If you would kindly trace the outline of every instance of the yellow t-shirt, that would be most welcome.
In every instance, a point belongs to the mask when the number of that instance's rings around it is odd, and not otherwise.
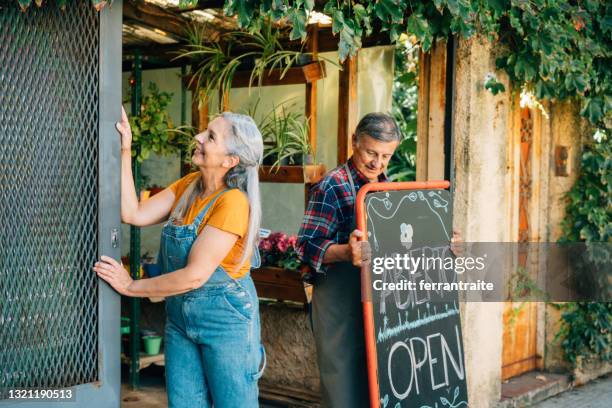
[[[241,191],[237,189],[231,189],[221,194],[207,212],[202,221],[198,230],[198,235],[206,224],[224,231],[232,233],[240,237],[228,254],[221,263],[224,270],[234,279],[238,279],[246,275],[250,268],[250,254],[238,271],[234,269],[239,265],[245,246],[245,240],[248,229],[249,205],[247,196]],[[209,202],[221,192],[223,188],[202,199],[198,196],[189,209],[184,219],[183,224],[193,223],[195,219]],[[172,212],[188,186],[201,175],[198,171],[187,175],[169,186],[175,195],[175,200],[171,210]]]

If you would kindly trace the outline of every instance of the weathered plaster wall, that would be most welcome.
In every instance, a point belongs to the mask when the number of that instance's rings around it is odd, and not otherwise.
[[[565,214],[565,204],[564,196],[573,186],[578,179],[582,141],[589,137],[589,131],[587,122],[579,116],[579,106],[574,102],[558,102],[549,105],[550,119],[545,125],[549,131],[542,134],[548,136],[547,165],[542,173],[547,180],[547,188],[543,196],[544,202],[541,208],[543,223],[541,228],[543,241],[548,242],[556,242],[562,235],[560,224]],[[545,345],[544,350],[544,369],[555,372],[569,370],[569,364],[564,360],[560,342],[554,339],[560,328],[560,311],[550,305],[546,305],[544,319],[539,322],[544,328]],[[555,176],[555,169],[554,152],[555,146],[568,146],[568,177]],[[549,274],[554,274],[559,268],[556,264],[559,259],[548,259],[546,267]]]
[[[453,125],[455,138],[454,153],[455,168],[454,217],[454,228],[460,230],[466,242],[503,242],[508,240],[510,227],[507,218],[509,199],[506,194],[508,177],[507,164],[508,128],[511,109],[509,92],[495,96],[483,88],[485,74],[496,71],[491,45],[478,36],[468,40],[460,40],[457,51],[455,116]],[[502,323],[503,303],[463,303],[461,310],[470,407],[476,408],[493,406],[499,400],[501,385]],[[506,78],[501,79],[509,90]]]

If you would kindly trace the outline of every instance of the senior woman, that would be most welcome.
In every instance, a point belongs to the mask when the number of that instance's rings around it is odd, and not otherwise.
[[[136,297],[165,296],[167,317],[165,332],[166,378],[169,406],[173,408],[192,407],[258,407],[258,381],[265,365],[265,354],[260,341],[260,328],[257,293],[249,273],[252,257],[259,259],[256,251],[261,214],[258,169],[263,153],[262,137],[253,120],[248,116],[226,112],[210,122],[207,130],[195,137],[196,145],[192,160],[199,170],[184,177],[146,201],[138,202],[131,172],[131,131],[126,112],[122,111],[122,121],[116,125],[122,140],[121,201],[121,216],[123,222],[138,226],[147,226],[166,221],[162,231],[159,259],[164,274],[150,279],[132,280],[128,272],[114,259],[104,256],[92,269],[122,295]]]

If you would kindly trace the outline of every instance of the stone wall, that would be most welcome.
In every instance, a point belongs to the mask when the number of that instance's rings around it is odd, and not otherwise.
[[[266,349],[267,359],[267,367],[261,380],[263,384],[299,389],[316,394],[320,393],[319,375],[313,336],[310,323],[309,314],[305,311],[303,306],[280,303],[261,303],[260,309],[262,332],[262,341]]]

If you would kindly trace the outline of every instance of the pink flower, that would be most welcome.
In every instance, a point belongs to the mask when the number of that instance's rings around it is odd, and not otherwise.
[[[272,244],[268,238],[262,240],[261,241],[259,245],[260,249],[267,252],[272,250]]]
[[[297,237],[296,235],[292,235],[288,237],[287,241],[289,246],[295,249],[297,244]]]
[[[277,243],[276,246],[278,250],[282,253],[284,253],[288,250],[289,246],[288,241],[285,235],[284,239],[280,239]]]

